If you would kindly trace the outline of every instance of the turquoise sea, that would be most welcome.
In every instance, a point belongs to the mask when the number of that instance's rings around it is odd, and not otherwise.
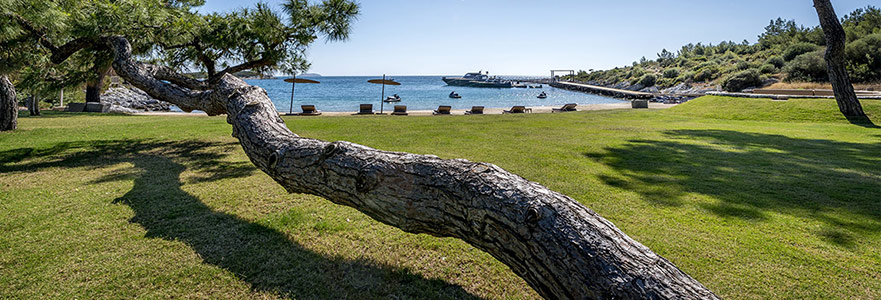
[[[398,86],[385,86],[386,97],[397,93],[402,99],[399,105],[407,105],[408,110],[434,110],[440,105],[449,105],[456,109],[467,109],[473,106],[484,106],[490,108],[509,108],[514,105],[537,106],[560,106],[567,103],[589,104],[620,103],[617,99],[558,89],[544,85],[542,89],[532,88],[521,88],[499,89],[449,86],[441,80],[442,76],[399,76],[389,77],[402,84]],[[367,83],[367,79],[376,79],[382,77],[338,76],[324,76],[322,77],[303,77],[322,82],[318,84],[296,84],[293,111],[300,112],[300,105],[308,104],[316,105],[319,110],[330,112],[357,112],[359,104],[373,103],[375,110],[379,111],[382,85]],[[291,84],[283,81],[286,77],[271,79],[250,79],[245,81],[250,84],[264,88],[280,112],[285,113],[289,111],[291,98]],[[454,90],[463,98],[454,100],[447,96]],[[549,94],[547,99],[535,98],[542,90]]]

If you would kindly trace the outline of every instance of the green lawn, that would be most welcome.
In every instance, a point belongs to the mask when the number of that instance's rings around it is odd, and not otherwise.
[[[456,240],[409,234],[379,223],[350,208],[338,206],[315,196],[290,195],[251,165],[235,141],[224,117],[185,117],[47,114],[41,118],[20,118],[20,131],[0,134],[0,298],[295,298],[299,299],[378,298],[537,298],[536,294],[509,269],[486,254]],[[378,148],[489,162],[568,195],[590,207],[725,298],[881,299],[881,129],[851,124],[838,116],[834,100],[770,100],[705,97],[668,110],[631,110],[544,114],[431,117],[345,117],[285,118],[289,127],[299,135],[327,140],[346,140]],[[880,102],[863,101],[871,117],[881,116]]]

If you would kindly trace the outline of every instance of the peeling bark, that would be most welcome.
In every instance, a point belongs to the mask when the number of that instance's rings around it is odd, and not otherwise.
[[[109,38],[109,42],[116,53],[114,68],[118,74],[153,97],[173,103],[183,108],[204,110],[210,115],[225,114],[249,159],[259,168],[290,192],[318,195],[336,203],[353,207],[377,220],[408,232],[458,238],[490,254],[507,265],[543,296],[550,299],[717,299],[716,295],[668,261],[629,237],[608,221],[573,199],[490,164],[440,159],[435,156],[383,151],[347,142],[329,142],[299,137],[288,129],[264,90],[250,85],[231,75],[225,75],[208,91],[194,91],[153,78],[150,66],[132,61],[129,43],[124,38]]]
[[[6,131],[15,130],[17,127],[18,109],[18,105],[14,86],[6,75],[0,75],[0,131]]]
[[[845,32],[838,19],[830,0],[814,0],[814,6],[817,12],[827,43],[827,47],[825,57],[829,78],[832,85],[834,94],[841,113],[849,119],[854,119],[858,120],[867,118],[856,95],[846,70],[845,48],[846,36]]]

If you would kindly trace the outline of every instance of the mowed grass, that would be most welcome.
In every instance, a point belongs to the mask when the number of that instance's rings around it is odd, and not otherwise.
[[[48,114],[40,118],[21,118],[19,131],[0,135],[0,298],[286,298],[309,299],[364,298],[454,298],[527,299],[538,297],[525,283],[492,257],[455,239],[409,234],[375,221],[352,209],[313,196],[290,194],[252,166],[233,138],[224,117],[177,117]],[[346,140],[385,150],[404,151],[489,162],[575,198],[597,212],[725,298],[872,299],[881,295],[881,129],[851,124],[835,114],[834,100],[771,100],[706,97],[666,110],[623,110],[556,114],[414,117],[352,117],[285,118],[290,129],[303,136],[328,140]],[[863,101],[871,116],[881,116],[878,102]]]

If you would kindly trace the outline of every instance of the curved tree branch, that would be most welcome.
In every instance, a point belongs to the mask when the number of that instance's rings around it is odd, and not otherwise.
[[[209,89],[207,82],[195,79],[181,74],[168,67],[164,66],[145,64],[141,64],[149,74],[151,74],[156,80],[165,80],[182,87],[192,90],[204,91]]]
[[[263,89],[251,86],[231,75],[223,76],[211,91],[195,93],[174,85],[155,80],[145,66],[131,60],[130,47],[124,38],[111,38],[110,42],[116,52],[114,67],[119,75],[156,98],[214,114],[225,114],[244,150],[252,162],[290,192],[314,194],[340,204],[353,207],[377,220],[409,232],[455,237],[487,252],[510,267],[543,296],[550,299],[604,298],[651,299],[717,299],[714,294],[669,262],[629,237],[604,218],[570,198],[490,164],[469,162],[465,160],[444,160],[434,156],[382,151],[347,142],[329,142],[299,137],[288,129]]]
[[[211,90],[203,91],[193,91],[175,84],[162,81],[152,74],[157,73],[162,74],[161,68],[148,64],[136,62],[132,59],[131,46],[125,38],[119,37],[109,37],[104,41],[115,53],[113,65],[115,71],[128,82],[144,91],[153,97],[178,105],[183,111],[202,110],[211,115],[226,114],[226,109],[222,103],[217,103],[212,99],[215,92]]]
[[[92,38],[81,37],[70,41],[60,46],[56,45],[46,37],[45,29],[35,26],[23,17],[17,14],[7,12],[2,16],[16,21],[23,30],[38,41],[40,45],[50,51],[51,54],[50,61],[55,64],[59,64],[63,62],[72,55],[78,51],[89,47],[105,48],[104,44],[97,40]]]
[[[90,48],[105,48],[104,50],[107,50],[102,43],[101,42],[91,38],[83,38],[81,37],[68,42],[61,46],[50,50],[52,54],[50,58],[51,62],[55,64],[59,64],[63,62],[72,55],[78,51],[83,49]]]
[[[3,13],[3,17],[11,19],[16,21],[23,30],[27,32],[35,38],[40,44],[42,46],[52,52],[56,52],[57,48],[54,43],[53,43],[47,38],[45,33],[43,29],[35,26],[23,17],[17,14],[7,12]]]
[[[216,73],[213,77],[208,80],[211,82],[216,82],[220,80],[224,75],[229,74],[233,74],[242,71],[252,69],[269,65],[272,63],[271,60],[262,55],[260,59],[248,61],[234,66],[229,67]]]

